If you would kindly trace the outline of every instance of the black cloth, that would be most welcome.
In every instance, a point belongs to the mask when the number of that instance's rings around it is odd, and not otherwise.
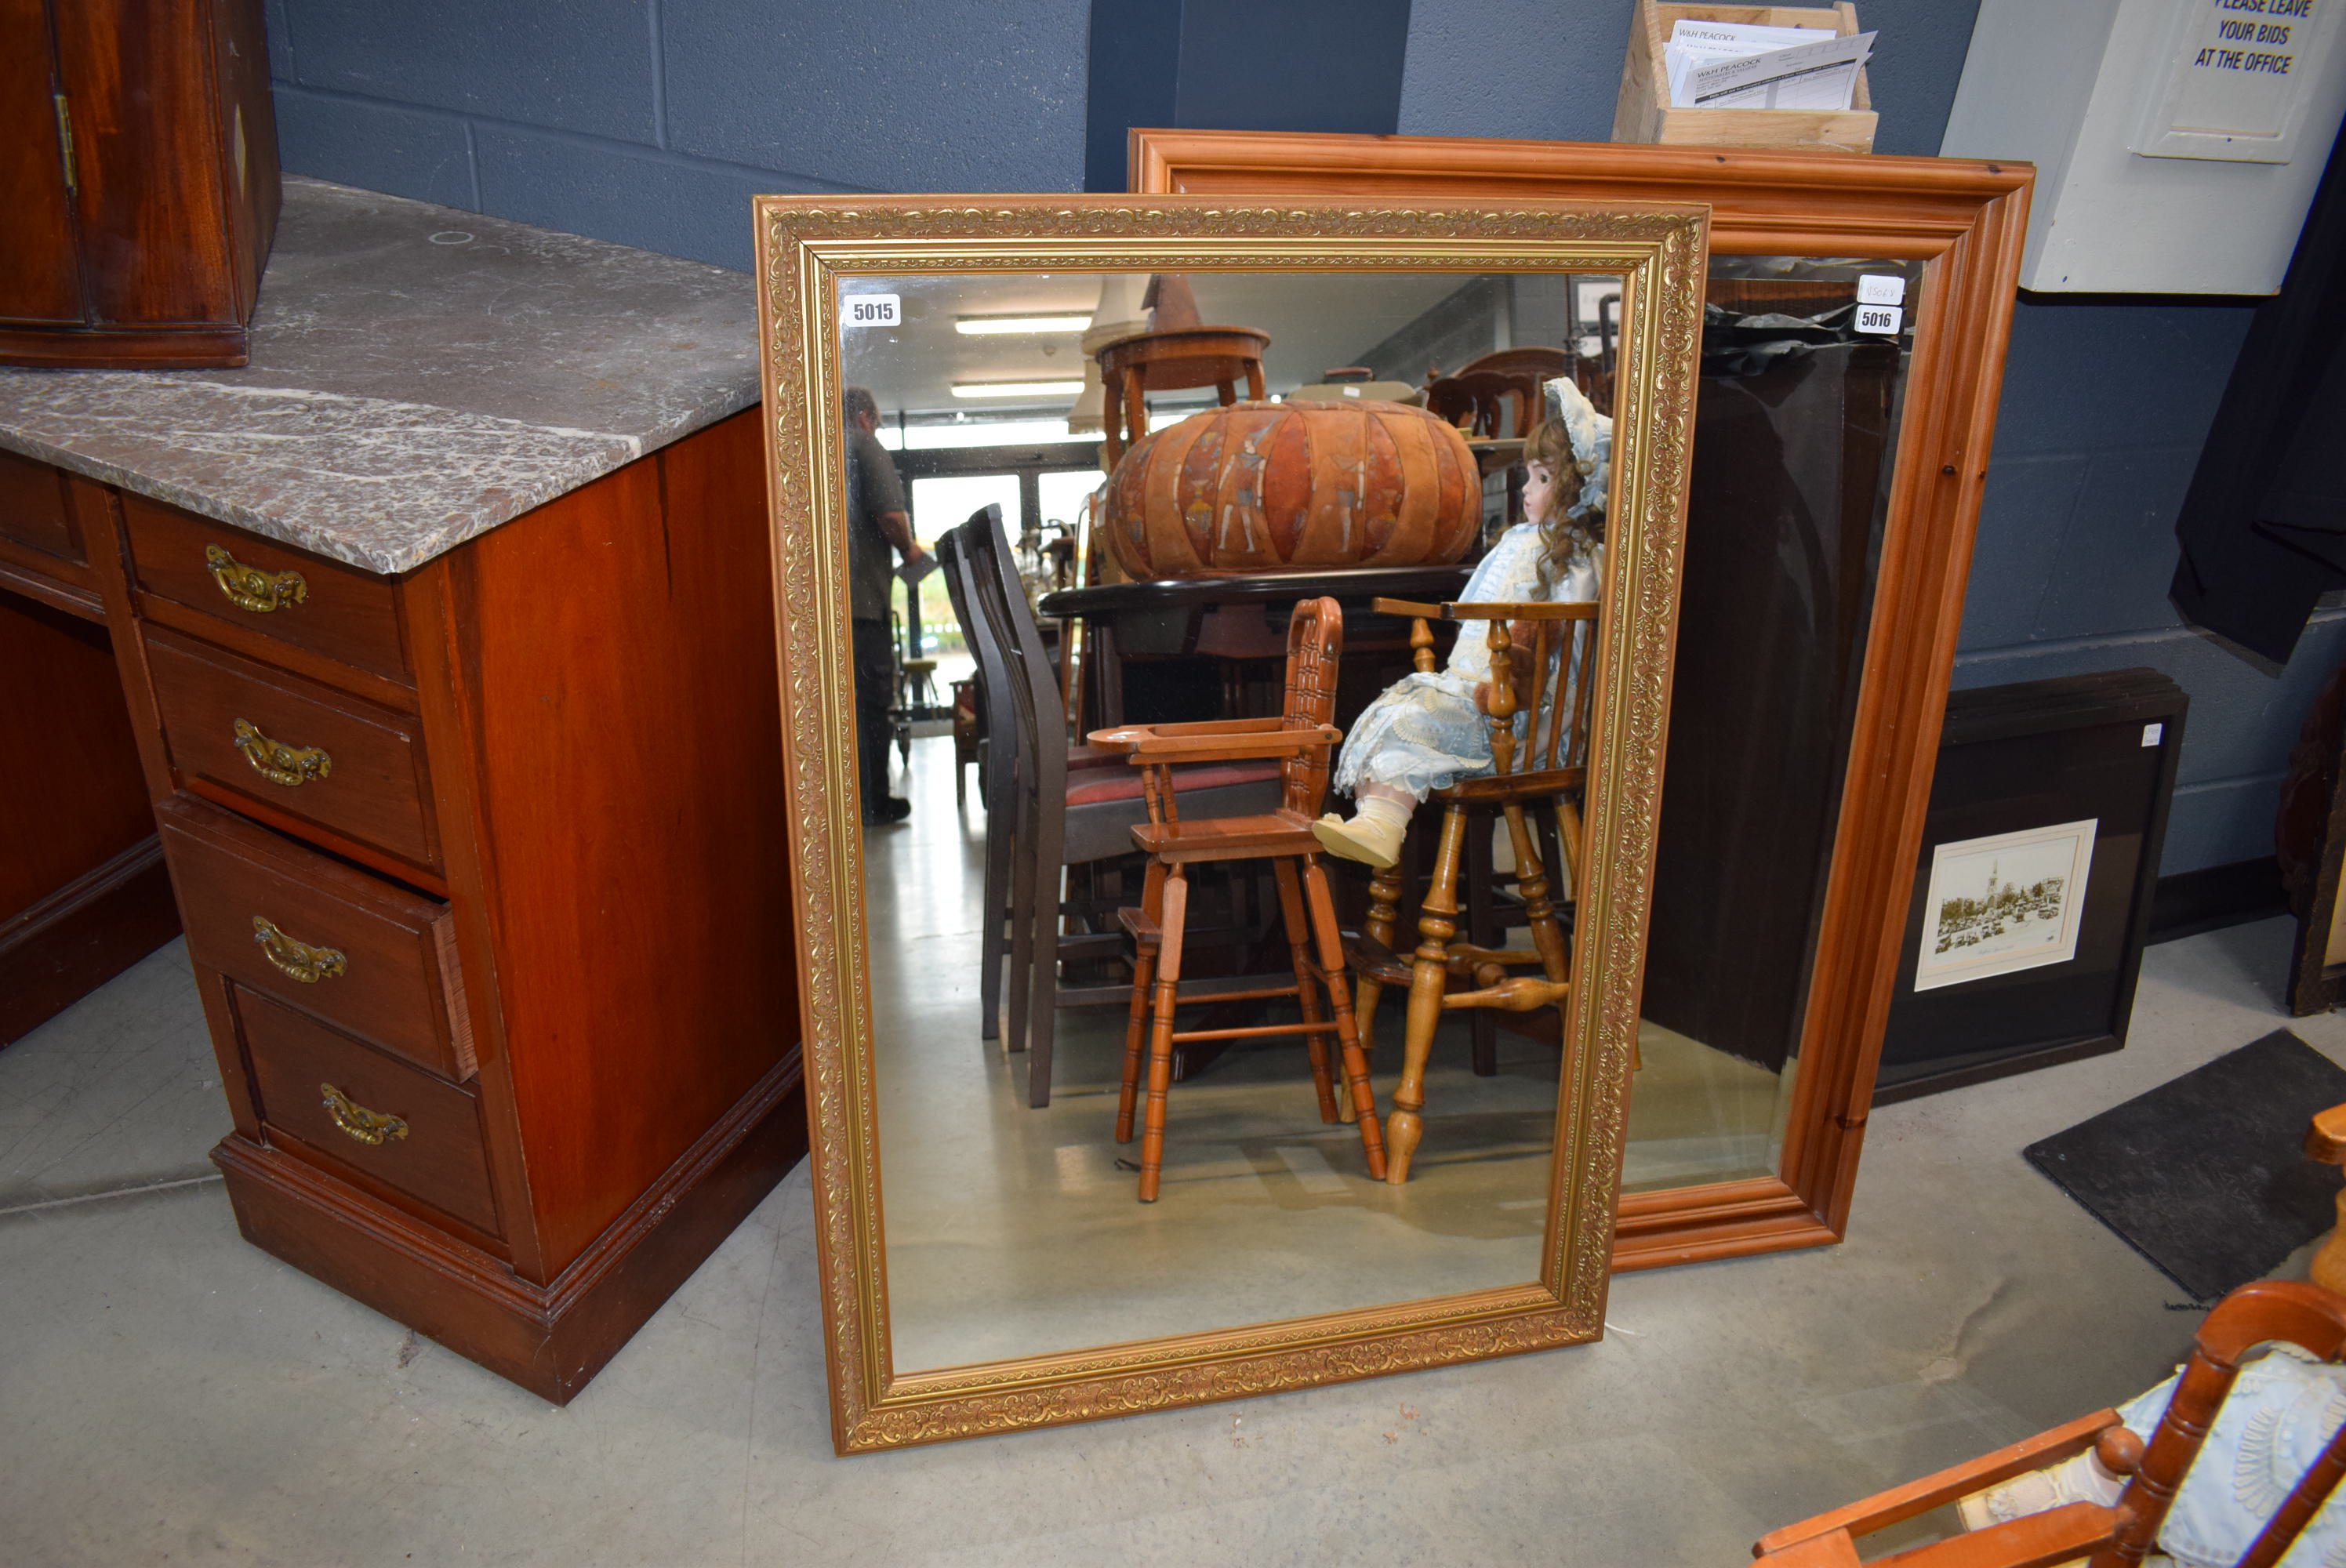
[[[2320,595],[2346,585],[2346,164],[2344,137],[2331,152],[2280,292],[2259,307],[2226,390],[2177,524],[2181,557],[2169,596],[2187,618],[2276,662],[2286,662]]]
[[[1773,1072],[1781,1069],[1796,1045],[1862,656],[1902,357],[1899,345],[1846,331],[1853,306],[1811,319],[1708,311],[1694,419],[1686,551],[1643,1003],[1647,1018]]]
[[[887,799],[888,749],[892,738],[890,718],[894,674],[892,636],[887,621],[858,618],[851,624],[861,793],[862,809],[869,814]]]
[[[852,427],[848,434],[846,464],[849,564],[852,617],[858,622],[876,621],[885,625],[891,616],[892,549],[879,525],[879,517],[889,512],[908,512],[903,488],[888,452],[869,431]]]

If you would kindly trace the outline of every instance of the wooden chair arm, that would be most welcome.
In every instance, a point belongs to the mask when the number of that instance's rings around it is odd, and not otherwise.
[[[1852,1539],[1846,1531],[1837,1531],[1827,1534],[1801,1539],[1776,1551],[1760,1553],[1755,1546],[1755,1554],[1772,1568],[1864,1568]]]
[[[1852,1538],[1902,1522],[1983,1489],[2070,1458],[2094,1447],[2104,1432],[2121,1424],[2115,1410],[2105,1409],[2005,1448],[1764,1535],[1753,1549],[1755,1557],[1766,1559],[1800,1542],[1844,1531]]]
[[[1461,602],[1443,606],[1446,617],[1462,621],[1503,619],[1512,621],[1567,621],[1596,618],[1597,607],[1594,603],[1583,601],[1558,603],[1544,602]]]
[[[2081,1501],[1881,1558],[1875,1568],[2054,1568],[2084,1558],[2111,1543],[2123,1514],[2116,1508]]]
[[[1597,616],[1597,606],[1586,602],[1557,603],[1541,602],[1460,602],[1434,604],[1376,596],[1371,606],[1376,613],[1413,618],[1465,621],[1501,619],[1513,620],[1563,620],[1593,619]]]
[[[1435,619],[1445,618],[1446,606],[1441,604],[1412,601],[1378,596],[1372,600],[1372,610],[1376,613],[1413,619]]]
[[[1121,754],[1130,750],[1134,742],[1146,738],[1183,738],[1205,735],[1228,736],[1250,736],[1282,729],[1286,720],[1279,717],[1259,718],[1127,725],[1088,732],[1086,741],[1097,749]]]
[[[1342,738],[1342,730],[1324,725],[1303,728],[1243,728],[1236,725],[1206,725],[1188,734],[1166,734],[1167,730],[1190,728],[1171,726],[1142,727],[1092,732],[1089,742],[1100,749],[1125,753],[1135,766],[1281,758],[1331,745]]]

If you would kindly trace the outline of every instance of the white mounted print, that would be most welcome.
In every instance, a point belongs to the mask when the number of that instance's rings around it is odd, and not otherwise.
[[[2075,956],[2097,820],[2084,820],[1943,844],[1934,850],[1913,989],[1923,991],[2068,961]]]

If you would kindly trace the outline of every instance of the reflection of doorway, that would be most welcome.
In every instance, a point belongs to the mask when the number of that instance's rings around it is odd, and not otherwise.
[[[1030,545],[1063,529],[1071,536],[1082,517],[1085,502],[1102,481],[1095,446],[1086,442],[1052,444],[913,449],[891,453],[909,490],[913,534],[926,548],[985,504],[998,504],[1014,540]],[[972,657],[964,644],[941,575],[932,573],[906,600],[903,614],[906,657],[936,658],[935,680],[941,692],[971,673]]]

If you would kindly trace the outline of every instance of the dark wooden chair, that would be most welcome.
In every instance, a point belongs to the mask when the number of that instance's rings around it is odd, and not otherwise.
[[[1858,1568],[1857,1538],[2092,1450],[2106,1469],[2127,1480],[2114,1505],[2077,1502],[1876,1560],[1907,1568],[2041,1568],[2083,1559],[2094,1568],[2131,1568],[2152,1552],[2166,1512],[2250,1349],[2284,1339],[2327,1361],[2346,1353],[2346,1298],[2300,1281],[2255,1281],[2234,1291],[2207,1315],[2166,1411],[2147,1445],[2106,1409],[1983,1457],[1768,1534],[1752,1550],[1760,1563],[1784,1568]],[[2346,1474],[2346,1428],[2342,1428],[2276,1511],[2239,1565],[2242,1568],[2272,1568]]]
[[[989,721],[981,779],[987,813],[981,990],[981,1038],[999,1038],[1007,986],[1007,1050],[1028,1052],[1028,1102],[1046,1106],[1051,1093],[1058,1008],[1122,1003],[1128,993],[1122,984],[1064,984],[1066,965],[1122,956],[1126,939],[1104,918],[1100,931],[1068,931],[1061,888],[1064,870],[1132,854],[1131,830],[1148,819],[1141,780],[1114,757],[1071,746],[1056,675],[1019,575],[997,506],[988,505],[940,540],[939,555],[954,606],[976,659],[979,691]],[[1277,798],[1279,777],[1275,763],[1181,769],[1172,786],[1202,810],[1261,809]]]
[[[1572,361],[1562,349],[1526,347],[1484,354],[1451,376],[1428,376],[1424,405],[1433,413],[1479,438],[1525,437],[1543,414],[1543,382],[1567,373]]]
[[[1364,1055],[1356,1032],[1335,911],[1311,828],[1326,797],[1330,748],[1341,735],[1331,724],[1343,623],[1337,601],[1324,597],[1299,602],[1290,620],[1285,703],[1281,716],[1269,718],[1123,727],[1092,732],[1093,747],[1130,759],[1145,781],[1149,821],[1132,830],[1132,840],[1149,856],[1142,907],[1118,912],[1137,948],[1116,1138],[1130,1141],[1147,1033],[1147,1087],[1138,1191],[1142,1202],[1157,1200],[1162,1164],[1166,1102],[1177,1043],[1300,1034],[1305,1038],[1322,1122],[1339,1121],[1325,1043],[1335,1035],[1345,1085],[1372,1176],[1382,1176],[1385,1159]],[[1188,920],[1190,869],[1200,863],[1270,860],[1290,955],[1292,983],[1219,993],[1219,1000],[1295,998],[1301,1022],[1179,1032],[1174,1026]],[[1276,759],[1282,777],[1279,804],[1268,812],[1229,816],[1184,815],[1169,787],[1178,765],[1233,764]]]
[[[983,725],[979,705],[977,679],[974,676],[951,682],[951,711],[955,756],[955,790],[957,806],[966,806],[966,769],[974,765],[982,767]]]
[[[1420,943],[1406,959],[1392,949],[1402,887],[1400,866],[1376,872],[1362,939],[1352,944],[1364,1037],[1386,986],[1408,986],[1403,1064],[1386,1126],[1386,1180],[1402,1185],[1422,1136],[1425,1072],[1435,1032],[1445,1011],[1483,1008],[1524,1013],[1554,1006],[1561,1023],[1569,993],[1569,947],[1527,807],[1552,810],[1564,864],[1556,869],[1567,885],[1579,861],[1581,833],[1578,800],[1585,783],[1587,716],[1593,686],[1596,606],[1585,603],[1418,603],[1380,597],[1372,606],[1381,613],[1412,617],[1415,667],[1430,673],[1435,667],[1431,620],[1487,622],[1492,673],[1484,707],[1490,717],[1494,771],[1432,794],[1425,804],[1441,809],[1442,825],[1431,878],[1420,907]],[[1459,940],[1460,890],[1470,820],[1494,810],[1504,816],[1513,854],[1515,888],[1534,944],[1530,949],[1494,948]],[[1518,638],[1528,656],[1528,689],[1519,693]],[[1506,978],[1508,968],[1538,965],[1540,977]],[[1520,742],[1515,729],[1518,714],[1527,715]]]

